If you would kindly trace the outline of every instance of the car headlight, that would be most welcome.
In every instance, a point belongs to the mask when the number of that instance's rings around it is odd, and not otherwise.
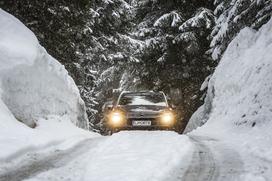
[[[122,112],[118,111],[112,111],[114,112],[110,113],[109,117],[109,121],[112,126],[118,126],[122,125],[125,119],[124,114]]]
[[[175,116],[173,112],[169,111],[166,111],[162,113],[160,117],[160,120],[161,124],[165,125],[166,126],[170,126],[174,124],[175,120]]]

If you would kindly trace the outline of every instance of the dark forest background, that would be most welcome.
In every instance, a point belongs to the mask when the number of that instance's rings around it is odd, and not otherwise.
[[[242,28],[248,26],[258,29],[270,19],[272,10],[271,0],[130,0],[0,0],[0,7],[18,18],[36,34],[40,42],[47,50],[53,56],[64,65],[74,79],[85,102],[90,123],[92,129],[101,132],[102,128],[100,122],[102,116],[101,111],[103,104],[111,99],[123,90],[147,90],[164,91],[170,98],[180,114],[180,132],[188,121],[193,112],[203,103],[208,80],[229,43]]]

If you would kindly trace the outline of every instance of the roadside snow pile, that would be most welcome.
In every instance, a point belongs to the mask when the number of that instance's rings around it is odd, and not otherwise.
[[[62,141],[67,138],[84,135],[88,137],[87,132],[75,127],[71,122],[83,128],[87,128],[87,121],[84,104],[79,95],[77,87],[62,65],[49,55],[47,53],[44,48],[40,46],[34,34],[19,21],[11,15],[0,9],[0,149],[0,160],[10,155],[15,154],[18,150],[33,147],[40,148],[46,145],[53,145],[53,142]],[[37,126],[36,129],[32,129],[27,126]]]
[[[248,28],[244,28],[238,35],[229,45],[213,75],[209,83],[208,94],[204,106],[199,109],[191,119],[186,131],[190,131],[196,124],[200,125],[200,121],[207,121],[203,126],[192,132],[194,134],[208,135],[220,138],[234,145],[244,157],[248,156],[245,160],[246,168],[250,170],[251,174],[261,175],[267,178],[272,175],[271,165],[272,161],[272,151],[271,147],[272,143],[272,73],[272,20],[271,20],[258,31]],[[254,163],[257,159],[262,161]],[[246,176],[246,181],[251,176]]]
[[[30,126],[34,126],[35,122],[40,118],[45,118],[49,115],[68,115],[72,122],[80,127],[87,128],[87,120],[85,110],[84,103],[80,97],[79,92],[74,82],[64,67],[48,54],[44,48],[40,46],[37,39],[33,33],[18,20],[9,14],[0,9],[0,81],[1,99],[16,118],[21,121]]]

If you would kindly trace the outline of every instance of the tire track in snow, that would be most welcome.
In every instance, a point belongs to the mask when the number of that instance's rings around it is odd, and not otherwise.
[[[208,147],[201,142],[196,139],[192,137],[190,137],[190,138],[195,145],[195,149],[191,163],[184,175],[182,180],[187,181],[215,181],[219,173],[216,162],[215,161],[213,155]]]
[[[67,150],[62,151],[60,150],[56,150],[52,153],[50,155],[40,154],[31,154],[32,158],[30,162],[20,164],[20,166],[18,167],[10,168],[5,170],[9,170],[7,171],[1,171],[0,174],[0,181],[19,181],[30,178],[43,172],[53,169],[61,167],[65,165],[75,159],[82,154],[87,152],[89,150],[96,147],[96,145],[104,138],[95,138],[91,139],[83,140],[71,148]]]
[[[240,176],[243,172],[243,163],[240,158],[239,154],[232,149],[213,139],[208,138],[204,137],[190,136],[190,138],[195,145],[195,149],[191,163],[184,175],[182,177],[181,181],[230,181],[239,180]],[[204,143],[209,141],[209,144]]]

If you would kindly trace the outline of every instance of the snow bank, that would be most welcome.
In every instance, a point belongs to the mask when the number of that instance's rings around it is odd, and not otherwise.
[[[64,67],[48,54],[44,48],[40,46],[37,39],[33,33],[18,20],[9,14],[0,9],[0,86],[1,98],[4,103],[16,118],[21,121],[30,126],[34,126],[36,121],[40,118],[45,118],[49,115],[68,115],[71,121],[80,127],[87,128],[87,119],[85,111],[84,103],[80,97],[79,92],[74,82],[68,74]]]
[[[208,97],[204,106],[210,106],[210,110],[201,108],[191,119],[189,125],[192,125],[199,120],[207,120],[206,124],[196,130],[191,134],[209,135],[220,138],[234,145],[245,159],[245,164],[251,175],[246,175],[245,178],[249,178],[253,175],[261,175],[268,179],[271,175],[272,149],[271,150],[272,140],[272,70],[272,32],[272,20],[271,20],[258,31],[247,28],[243,29],[233,41],[229,45],[213,75],[209,83]],[[194,127],[192,127],[186,130],[188,131]]]
[[[43,47],[40,46],[35,35],[18,20],[11,15],[0,9],[0,149],[0,162],[9,157],[14,157],[30,150],[41,149],[56,145],[57,143],[76,136],[87,138],[92,134],[76,127],[74,124],[83,128],[88,128],[84,104],[80,97],[78,90],[74,82],[68,74],[64,67],[48,54]],[[27,126],[37,127],[33,130]]]

